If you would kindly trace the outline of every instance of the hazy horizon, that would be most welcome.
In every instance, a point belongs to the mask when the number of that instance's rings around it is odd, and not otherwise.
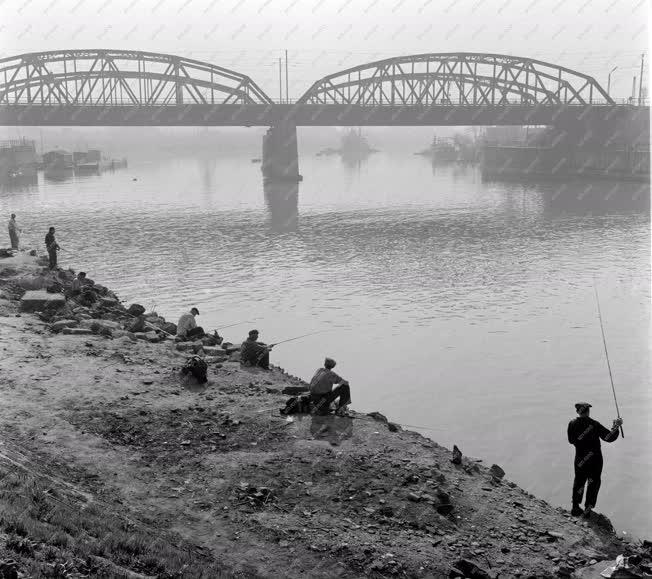
[[[611,81],[612,97],[627,98],[631,93],[633,76],[639,76],[641,54],[648,49],[648,3],[643,0],[607,0],[570,2],[534,0],[519,4],[510,0],[495,4],[480,0],[455,0],[441,5],[431,0],[406,0],[351,2],[320,0],[313,2],[254,0],[219,1],[209,0],[116,0],[94,4],[86,0],[76,2],[7,0],[0,4],[3,22],[0,26],[0,57],[5,58],[28,52],[82,48],[126,49],[170,53],[213,63],[251,76],[273,99],[279,95],[278,59],[288,49],[290,98],[297,98],[317,79],[345,68],[388,57],[433,52],[489,52],[536,58],[589,74],[605,87],[610,69],[617,66]]]

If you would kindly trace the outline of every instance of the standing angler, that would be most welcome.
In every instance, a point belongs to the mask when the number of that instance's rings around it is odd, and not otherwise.
[[[17,250],[19,247],[19,236],[20,230],[17,225],[16,220],[16,215],[11,213],[11,217],[8,223],[8,231],[10,239],[11,244],[11,248]]]
[[[45,244],[48,252],[49,260],[49,269],[57,269],[57,252],[60,248],[55,239],[55,227],[50,227],[48,233],[45,237]]]
[[[614,419],[611,431],[596,421],[589,417],[591,404],[584,402],[579,402],[574,405],[579,416],[568,423],[568,441],[576,447],[576,453],[574,463],[575,476],[573,485],[572,506],[571,515],[576,516],[584,515],[589,516],[596,504],[601,482],[601,474],[603,466],[603,459],[601,451],[600,439],[610,443],[616,440],[619,435],[619,429],[623,422],[621,418]],[[584,511],[581,506],[585,483],[587,484],[585,506]]]

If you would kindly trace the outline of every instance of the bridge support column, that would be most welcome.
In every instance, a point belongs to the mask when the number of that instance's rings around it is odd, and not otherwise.
[[[270,181],[297,182],[303,180],[298,171],[298,153],[296,125],[282,122],[269,128],[263,138],[262,172],[265,180]]]

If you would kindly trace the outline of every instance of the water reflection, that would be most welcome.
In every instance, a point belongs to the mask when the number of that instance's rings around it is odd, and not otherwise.
[[[475,182],[475,175],[477,172],[477,163],[458,160],[442,159],[436,157],[432,157],[429,159],[433,176],[439,176],[449,174],[453,177],[454,180],[473,178]]]
[[[44,174],[45,179],[49,181],[58,182],[72,180],[74,173],[73,168],[51,168],[49,169],[45,169]]]
[[[363,163],[366,163],[369,157],[369,153],[364,153],[356,154],[348,153],[346,154],[341,154],[341,161],[346,170],[350,172],[355,171],[360,172]]]
[[[216,166],[215,161],[211,158],[199,158],[197,161],[199,167],[202,189],[205,194],[211,194],[215,188],[215,178]]]
[[[596,214],[601,215],[614,211],[639,212],[650,213],[650,186],[646,183],[614,182],[597,181],[595,182],[566,182],[553,184],[549,183],[539,185],[545,215],[573,214]]]
[[[29,192],[34,190],[38,184],[38,177],[36,172],[20,174],[8,174],[0,175],[0,189],[4,192]]]
[[[314,415],[312,417],[310,431],[314,439],[321,440],[326,440],[333,446],[338,446],[342,440],[349,439],[353,436],[353,419],[349,417],[341,417],[333,415],[322,416]]]
[[[299,183],[295,182],[281,182],[263,181],[263,187],[265,200],[269,213],[269,222],[272,230],[282,232],[295,231],[298,226],[298,207]]]

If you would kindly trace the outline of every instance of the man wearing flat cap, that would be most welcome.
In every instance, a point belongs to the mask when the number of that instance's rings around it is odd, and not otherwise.
[[[336,363],[333,359],[326,357],[324,363],[324,367],[318,369],[311,380],[310,385],[310,395],[311,401],[315,414],[327,414],[331,403],[337,399],[339,399],[336,413],[340,415],[346,415],[347,407],[351,402],[349,383],[333,371]],[[339,385],[332,389],[335,384]]]
[[[574,476],[571,514],[576,517],[583,514],[588,517],[596,504],[601,482],[601,474],[603,466],[603,459],[601,451],[600,439],[610,443],[616,440],[619,434],[619,429],[623,422],[621,418],[614,419],[611,431],[598,422],[589,417],[591,405],[587,402],[579,402],[575,404],[578,417],[570,421],[567,432],[569,443],[575,446],[576,451],[574,463],[575,478]],[[586,484],[586,490],[585,509],[580,508]]]
[[[254,330],[249,331],[247,339],[242,343],[240,351],[241,363],[250,366],[257,366],[269,370],[269,354],[274,345],[274,344],[267,345],[264,343],[258,341],[259,333],[255,328]]]
[[[198,339],[204,337],[205,333],[202,327],[198,327],[194,317],[199,315],[199,310],[194,306],[189,313],[186,313],[181,316],[177,325],[177,336],[182,339],[188,340],[193,339]]]

